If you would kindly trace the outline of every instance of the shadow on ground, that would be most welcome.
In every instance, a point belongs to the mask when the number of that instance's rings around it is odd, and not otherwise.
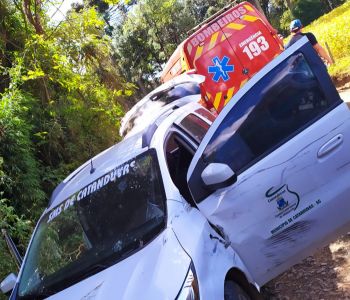
[[[262,293],[265,299],[278,300],[322,300],[320,299],[329,300],[350,299],[350,267],[350,233],[340,239],[320,250],[313,256],[306,258],[302,263],[298,264],[275,279],[271,281],[262,288]]]

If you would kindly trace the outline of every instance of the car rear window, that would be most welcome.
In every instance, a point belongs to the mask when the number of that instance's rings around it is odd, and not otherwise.
[[[193,114],[190,114],[187,116],[180,122],[179,127],[181,128],[193,138],[198,144],[201,142],[209,128],[209,124],[197,116]]]

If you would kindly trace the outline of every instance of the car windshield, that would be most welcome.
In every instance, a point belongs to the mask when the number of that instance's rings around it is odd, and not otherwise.
[[[165,227],[166,214],[165,207],[165,194],[156,157],[155,150],[151,149],[122,165],[115,168],[79,190],[50,211],[41,219],[30,247],[21,277],[18,290],[19,299],[42,299],[110,266],[140,249],[162,231]]]

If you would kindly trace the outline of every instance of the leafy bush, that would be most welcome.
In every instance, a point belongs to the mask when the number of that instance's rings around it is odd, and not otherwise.
[[[286,33],[289,34],[290,30],[289,31],[290,22],[292,21],[293,17],[290,11],[288,10],[286,10],[282,15],[280,21],[280,25],[279,25],[282,31],[282,33]]]
[[[23,256],[32,228],[32,223],[17,215],[13,207],[9,205],[9,201],[5,199],[2,199],[0,194],[0,229],[6,229],[7,231],[14,240],[19,249],[20,252]],[[14,259],[11,255],[4,240],[1,234],[0,241],[0,281],[4,279],[10,272],[17,273],[17,268]],[[3,171],[0,171],[0,180],[3,175]],[[4,295],[0,295],[0,299],[5,299]]]
[[[41,209],[44,204],[45,195],[41,187],[40,178],[40,173],[33,149],[33,145],[31,139],[31,126],[28,122],[28,108],[33,100],[30,96],[24,94],[16,89],[14,89],[3,94],[0,100],[0,155],[2,159],[2,174],[0,182],[0,190],[4,198],[11,199],[11,204],[18,211],[28,216],[34,216],[33,211]]]
[[[35,12],[41,12],[40,22],[45,34],[41,34],[36,31],[21,9],[21,5],[16,6],[13,1],[0,1],[0,37],[7,37],[0,40],[0,228],[7,228],[23,251],[26,246],[27,240],[30,236],[32,227],[26,220],[31,220],[35,223],[46,204],[51,192],[58,183],[73,170],[89,158],[115,143],[120,138],[118,134],[119,123],[130,87],[118,74],[113,60],[110,39],[106,37],[103,30],[104,23],[93,7],[87,7],[68,13],[66,20],[52,28],[46,23],[47,19],[40,7],[41,1],[36,1]],[[13,261],[2,238],[0,236],[0,280],[10,272],[15,270]]]

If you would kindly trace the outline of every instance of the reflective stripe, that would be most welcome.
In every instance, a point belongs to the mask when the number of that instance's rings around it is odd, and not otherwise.
[[[182,48],[181,51],[181,63],[182,71],[187,71],[189,69],[189,65],[184,51],[184,48]]]
[[[248,15],[244,15],[242,19],[249,22],[254,22],[258,19],[260,18],[254,16]]]
[[[240,87],[241,89],[244,84],[245,86],[245,84],[248,80],[249,79],[246,79],[242,81],[240,85]]]
[[[233,29],[235,30],[239,30],[243,29],[246,25],[237,23],[229,23],[225,28]]]
[[[201,55],[203,51],[203,46],[198,46],[196,52],[194,59],[195,62]]]
[[[254,9],[249,5],[244,5],[245,8],[249,11],[254,11]]]
[[[224,33],[222,36],[221,41],[222,42],[226,39],[230,37],[232,35],[228,33]]]
[[[220,101],[222,96],[222,92],[218,92],[215,97],[215,99],[213,105],[215,108],[217,110],[220,104]]]
[[[210,44],[209,42],[208,50],[212,49],[215,45],[218,38],[219,32],[220,31],[216,32],[211,36]]]
[[[230,99],[231,99],[235,89],[233,86],[232,88],[228,89],[227,96],[227,97],[224,104],[225,106]]]

